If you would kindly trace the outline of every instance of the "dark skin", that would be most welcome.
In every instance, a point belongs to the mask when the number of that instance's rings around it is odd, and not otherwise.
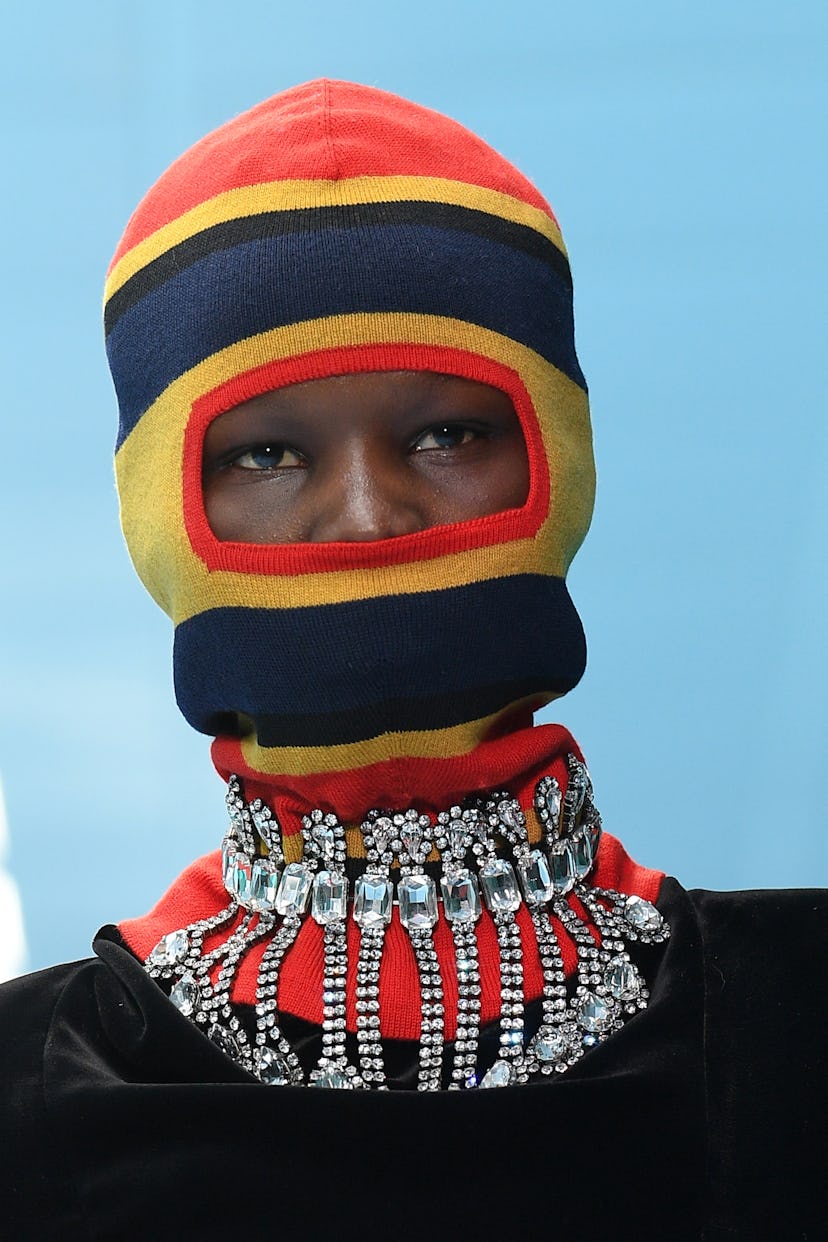
[[[522,430],[510,398],[499,389],[468,379],[426,372],[395,371],[350,375],[309,381],[264,393],[216,417],[206,431],[203,455],[203,485],[206,514],[212,531],[220,540],[262,543],[364,541],[385,539],[520,507],[527,499],[530,469]]]

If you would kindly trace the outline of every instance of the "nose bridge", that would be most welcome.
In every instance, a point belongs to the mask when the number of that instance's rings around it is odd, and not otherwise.
[[[395,460],[383,445],[366,437],[353,437],[344,445],[338,460],[332,464],[324,479],[320,480],[310,538],[310,542],[368,541],[391,537],[423,529],[426,524],[417,506],[412,481],[406,477],[404,462]]]

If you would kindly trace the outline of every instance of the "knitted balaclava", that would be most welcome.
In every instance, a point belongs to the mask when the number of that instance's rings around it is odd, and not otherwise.
[[[124,534],[139,575],[175,624],[174,663],[177,700],[190,724],[214,736],[216,765],[304,806],[329,806],[355,818],[369,805],[441,804],[539,761],[545,744],[526,740],[531,711],[575,685],[585,667],[584,635],[563,579],[591,519],[594,479],[586,389],[574,349],[570,269],[555,216],[534,186],[479,138],[445,117],[379,90],[342,82],[315,81],[275,96],[206,136],[170,167],[148,193],[128,224],[108,274],[105,312],[108,354],[121,410],[116,466]],[[522,508],[375,542],[272,545],[221,542],[206,523],[201,486],[201,446],[210,419],[263,392],[309,379],[381,370],[427,370],[481,381],[509,394],[524,430],[530,470],[529,494]]]

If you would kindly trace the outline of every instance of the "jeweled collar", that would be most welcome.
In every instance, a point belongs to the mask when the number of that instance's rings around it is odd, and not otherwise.
[[[321,937],[321,994],[322,1056],[306,1081],[315,1086],[385,1088],[383,1010],[396,983],[394,965],[413,955],[417,980],[408,997],[419,1030],[419,1090],[518,1084],[540,1075],[564,1071],[646,1005],[648,989],[627,948],[632,942],[661,942],[670,931],[647,896],[606,883],[601,864],[617,844],[604,839],[586,767],[570,753],[564,790],[555,776],[543,776],[534,787],[533,809],[543,828],[541,841],[530,842],[523,808],[507,791],[474,797],[432,816],[411,808],[404,812],[369,811],[361,825],[365,862],[349,892],[344,826],[333,814],[317,810],[303,818],[301,859],[285,860],[285,841],[275,814],[258,798],[248,803],[236,778],[228,786],[229,825],[221,854],[225,905],[166,931],[146,954],[146,970],[168,990],[173,1003],[227,1053],[265,1083],[299,1085],[307,1079],[279,1025],[279,1013],[287,1010],[282,981],[310,931]],[[477,1064],[484,977],[495,978],[501,1050],[493,1064]],[[539,964],[541,1023],[529,1039],[525,1030],[526,958]],[[248,1027],[237,1007],[244,968],[255,972],[255,1023]],[[653,897],[661,876],[643,872],[644,887]],[[450,1059],[444,1043],[453,1037]]]

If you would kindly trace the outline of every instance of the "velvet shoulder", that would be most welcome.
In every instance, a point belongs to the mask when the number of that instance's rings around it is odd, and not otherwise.
[[[710,1237],[815,1238],[825,1235],[824,1154],[828,1147],[828,1084],[824,1033],[828,1024],[828,978],[825,967],[828,932],[828,891],[802,889],[722,893],[697,891],[688,894],[697,914],[703,949],[710,1209]]]
[[[3,1152],[0,1186],[4,1224],[16,1239],[40,1242],[65,1242],[66,1237],[80,1237],[74,1191],[65,1171],[65,1149],[49,1120],[45,1069],[56,1017],[67,990],[77,987],[91,994],[101,965],[93,958],[25,975],[0,986],[0,1148]],[[80,1026],[69,1034],[82,1045],[86,1037]],[[42,1214],[35,1206],[43,1203],[49,1209]]]
[[[53,967],[18,977],[0,985],[0,1101],[5,1103],[16,1098],[25,1082],[39,1076],[45,1046],[54,1011],[66,987],[84,975],[93,973],[99,968],[96,959],[90,958]]]

